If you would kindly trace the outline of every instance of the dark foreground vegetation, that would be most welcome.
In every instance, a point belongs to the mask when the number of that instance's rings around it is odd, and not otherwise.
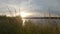
[[[60,34],[60,27],[58,27],[57,22],[56,24],[55,20],[53,24],[55,25],[46,24],[43,28],[41,24],[39,25],[35,25],[37,24],[33,23],[29,20],[30,21],[25,21],[25,25],[23,26],[22,27],[22,22],[23,22],[21,17],[20,16],[14,17],[12,17],[0,16],[0,34]],[[50,21],[47,22],[50,23]]]

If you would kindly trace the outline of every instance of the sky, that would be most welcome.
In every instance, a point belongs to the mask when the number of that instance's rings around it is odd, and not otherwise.
[[[33,14],[29,16],[35,17],[33,16],[38,17],[45,16],[49,16],[49,11],[51,14],[51,16],[60,16],[60,0],[0,0],[0,14],[1,14],[5,15],[6,13],[6,15],[12,13],[12,14],[16,13],[14,12],[16,8],[16,12],[17,14],[19,12],[19,8],[22,13],[23,11],[29,13]],[[10,9],[11,12],[9,12]]]

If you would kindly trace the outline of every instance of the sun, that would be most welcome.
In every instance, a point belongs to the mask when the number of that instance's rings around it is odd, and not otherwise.
[[[29,16],[29,13],[24,12],[20,12],[21,17],[25,17]]]

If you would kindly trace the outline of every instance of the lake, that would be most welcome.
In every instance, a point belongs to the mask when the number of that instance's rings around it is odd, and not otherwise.
[[[37,24],[41,25],[39,24],[45,25],[49,23],[53,25],[53,24],[57,24],[60,25],[60,19],[23,19],[23,24],[24,26],[24,22],[29,20],[33,23]]]

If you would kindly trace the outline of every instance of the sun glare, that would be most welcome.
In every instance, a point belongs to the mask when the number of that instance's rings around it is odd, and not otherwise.
[[[24,12],[20,12],[21,17],[25,17],[29,16],[29,13]]]

